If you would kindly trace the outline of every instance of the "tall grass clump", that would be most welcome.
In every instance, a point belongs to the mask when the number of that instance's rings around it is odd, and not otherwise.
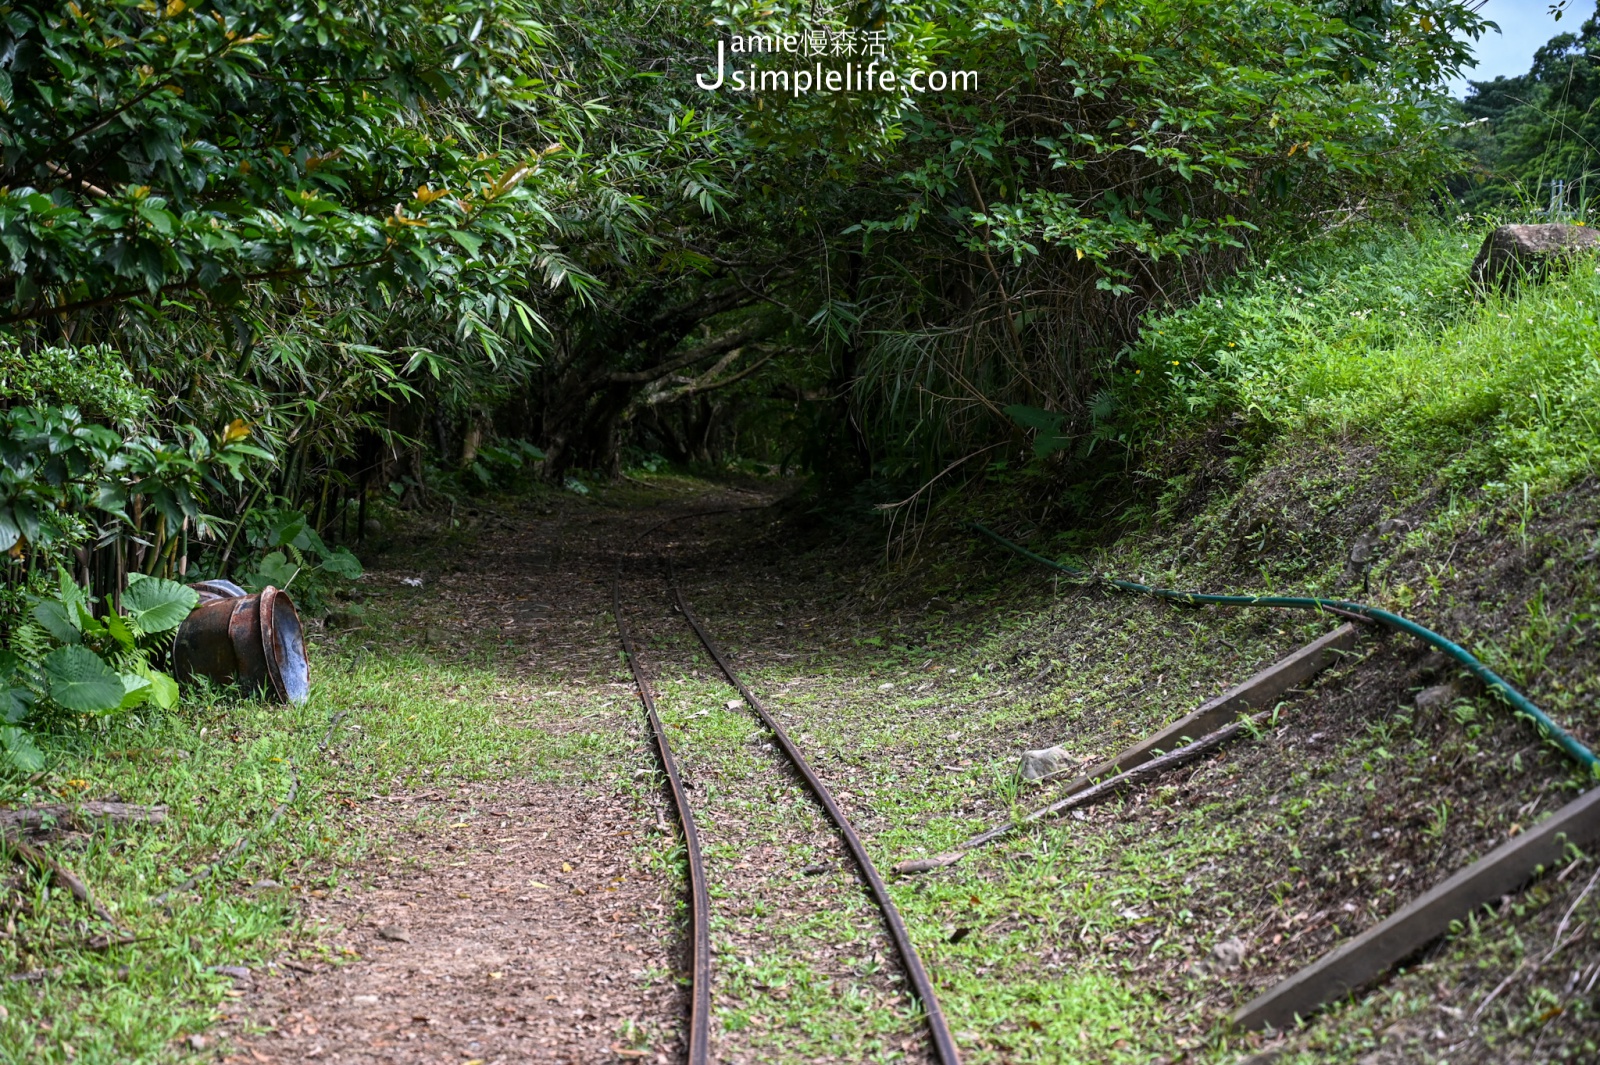
[[[1244,423],[1246,438],[1262,442],[1289,433],[1370,440],[1402,459],[1439,469],[1453,485],[1522,494],[1555,491],[1594,469],[1600,446],[1600,263],[1587,257],[1550,281],[1526,284],[1510,296],[1474,290],[1466,274],[1483,233],[1439,225],[1412,232],[1376,230],[1344,235],[1249,271],[1194,305],[1151,318],[1138,343],[1125,352],[1120,377],[1124,419],[1136,448],[1156,449],[1199,424]]]

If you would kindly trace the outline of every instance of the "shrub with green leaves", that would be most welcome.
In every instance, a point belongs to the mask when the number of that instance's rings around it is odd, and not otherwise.
[[[303,513],[285,508],[266,508],[247,515],[248,535],[251,545],[265,552],[252,569],[241,576],[240,583],[250,591],[257,592],[269,586],[284,590],[293,589],[294,597],[312,609],[321,609],[331,586],[337,582],[355,580],[362,576],[363,569],[357,557],[344,546],[329,548]]]
[[[96,525],[102,536],[136,524],[129,509],[154,518],[156,536],[152,549],[158,558],[176,548],[178,531],[191,526],[202,537],[218,521],[203,510],[207,489],[218,488],[224,479],[240,481],[245,463],[252,458],[270,460],[272,456],[247,442],[248,433],[228,428],[214,440],[192,425],[175,439],[164,440],[149,434],[129,435],[86,420],[76,406],[20,407],[0,412],[0,552],[57,551],[80,543]]]
[[[465,470],[477,480],[477,487],[486,490],[514,486],[537,464],[545,460],[545,452],[527,441],[510,440],[502,444],[486,444],[480,448]]]
[[[29,720],[65,724],[103,718],[148,704],[163,711],[177,706],[179,691],[175,680],[153,664],[165,654],[172,635],[199,602],[195,590],[167,579],[134,573],[119,605],[107,596],[104,611],[97,617],[87,596],[64,568],[59,568],[55,594],[34,598],[29,621],[14,634],[11,649],[0,653],[0,714],[5,720],[0,735],[0,757],[15,770],[30,772],[42,767],[44,759],[21,726]]]
[[[26,351],[0,335],[0,406],[67,407],[78,408],[88,420],[98,420],[117,425],[133,425],[150,413],[155,401],[150,390],[139,385],[123,359],[110,345],[48,346]]]

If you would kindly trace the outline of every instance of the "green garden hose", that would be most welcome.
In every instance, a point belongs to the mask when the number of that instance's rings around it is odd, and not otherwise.
[[[1600,758],[1554,722],[1538,707],[1465,649],[1432,630],[1391,612],[1361,603],[1314,597],[1225,595],[1157,588],[1131,581],[1102,577],[1088,570],[1059,563],[1016,544],[978,523],[970,523],[973,529],[1004,547],[1035,562],[1081,579],[1100,580],[1119,589],[1192,605],[1262,606],[1299,609],[1312,609],[1365,617],[1393,629],[1409,633],[1459,662],[1490,689],[1497,692],[1520,714],[1529,718],[1569,757],[1585,769],[1591,776],[1600,777]]]

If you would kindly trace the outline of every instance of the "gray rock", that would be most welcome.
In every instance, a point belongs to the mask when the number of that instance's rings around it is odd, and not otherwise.
[[[1431,679],[1441,676],[1459,667],[1455,660],[1441,651],[1433,650],[1423,657],[1411,670],[1411,678],[1415,681]]]
[[[1239,939],[1235,937],[1217,943],[1213,948],[1211,954],[1217,968],[1223,970],[1236,970],[1243,966],[1248,952],[1246,945]]]
[[[1373,529],[1361,534],[1351,546],[1348,557],[1352,569],[1366,563],[1375,557],[1387,538],[1395,534],[1403,534],[1411,529],[1411,523],[1403,519],[1387,519],[1378,523]]]
[[[1067,752],[1058,745],[1044,749],[1024,751],[1021,757],[1019,772],[1021,779],[1025,781],[1037,781],[1060,769],[1066,762],[1068,757]]]
[[[1447,708],[1460,693],[1457,686],[1453,681],[1423,689],[1415,698],[1415,705],[1420,710],[1433,710]]]
[[[1540,279],[1547,275],[1552,267],[1568,262],[1581,252],[1593,250],[1600,246],[1600,234],[1588,227],[1560,224],[1502,225],[1487,236],[1470,270],[1471,281],[1482,288],[1495,287],[1508,291],[1524,278]]]

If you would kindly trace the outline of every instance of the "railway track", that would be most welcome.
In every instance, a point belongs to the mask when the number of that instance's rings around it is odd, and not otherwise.
[[[927,973],[883,881],[848,817],[794,742],[744,680],[694,610],[670,569],[667,579],[677,610],[728,682],[739,694],[745,705],[770,734],[777,749],[799,777],[844,844],[859,879],[873,899],[898,956],[908,987],[922,1008],[934,1059],[942,1065],[959,1065],[959,1055]],[[688,1065],[704,1065],[711,1060],[710,1031],[712,955],[709,931],[710,893],[699,830],[676,757],[659,714],[649,671],[638,651],[622,607],[619,566],[612,583],[613,616],[646,718],[683,838],[688,860],[689,927],[692,981],[687,1029]]]

